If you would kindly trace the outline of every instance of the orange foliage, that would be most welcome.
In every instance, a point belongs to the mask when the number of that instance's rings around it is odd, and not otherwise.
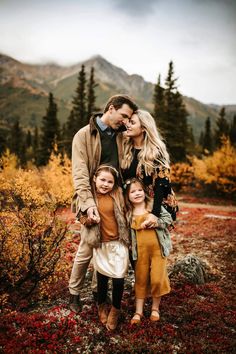
[[[230,143],[229,139],[224,138],[222,146],[210,156],[206,157],[201,160],[195,157],[192,158],[192,165],[194,169],[195,178],[200,181],[203,187],[208,188],[219,192],[223,194],[234,195],[236,194],[236,150]]]
[[[56,210],[63,205],[69,205],[72,196],[71,163],[67,157],[53,153],[47,166],[41,169],[34,167],[30,169],[17,169],[17,158],[8,151],[2,157],[0,175],[1,192],[0,201],[0,260],[0,300],[3,304],[9,297],[15,302],[33,293],[40,297],[48,294],[49,288],[44,284],[56,283],[61,274],[65,274],[70,264],[64,259],[65,247],[64,240],[71,238],[67,229],[67,225],[56,217]]]
[[[193,186],[195,182],[194,170],[192,166],[186,163],[175,163],[171,168],[171,180],[175,190],[179,191],[180,190],[185,191],[189,190],[189,188]]]
[[[210,156],[204,157],[200,159],[196,157],[189,157],[189,163],[177,163],[172,166],[171,175],[172,182],[176,190],[186,191],[193,190],[205,192],[208,194],[212,194],[219,193],[223,195],[227,195],[233,197],[236,195],[236,149],[231,145],[229,140],[223,137],[222,146]]]

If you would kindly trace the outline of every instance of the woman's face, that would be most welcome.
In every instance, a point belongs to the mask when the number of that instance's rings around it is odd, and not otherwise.
[[[127,130],[126,132],[126,136],[133,138],[135,138],[143,135],[144,134],[144,130],[142,126],[139,118],[137,114],[133,114],[131,117],[131,118],[126,125]]]

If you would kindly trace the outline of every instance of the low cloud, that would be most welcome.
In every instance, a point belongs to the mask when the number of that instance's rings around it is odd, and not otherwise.
[[[126,14],[128,15],[135,16],[139,16],[137,17],[143,16],[145,17],[152,14],[153,8],[154,10],[155,5],[159,3],[159,0],[145,0],[147,1],[139,0],[115,0],[115,6],[120,10]]]

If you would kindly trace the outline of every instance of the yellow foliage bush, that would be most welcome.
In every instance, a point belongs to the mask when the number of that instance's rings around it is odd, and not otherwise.
[[[66,237],[67,230],[67,226],[58,219],[55,213],[50,212],[46,206],[31,210],[28,206],[23,208],[16,208],[11,211],[6,211],[0,212],[0,301],[3,302],[9,297],[10,302],[17,304],[19,300],[26,298],[32,294],[38,298],[42,296],[40,292],[41,284],[55,275],[63,253],[65,248],[63,244]]]
[[[177,191],[189,192],[193,191],[201,191],[208,194],[208,195],[217,193],[223,195],[227,195],[233,198],[236,194],[236,150],[230,143],[229,139],[223,138],[221,147],[210,156],[205,156],[201,159],[195,156],[191,157],[188,157],[188,163],[177,163],[171,166],[171,180],[174,187]]]
[[[64,274],[65,278],[69,265],[65,258],[66,249],[65,244],[70,236],[67,230],[67,226],[55,215],[58,207],[70,204],[72,193],[71,164],[69,159],[60,155],[52,154],[48,165],[40,169],[34,167],[30,169],[23,169],[17,168],[18,164],[17,158],[8,151],[1,158],[0,180],[1,189],[0,198],[0,302],[7,301],[8,296],[13,302],[37,292],[37,298],[48,294],[51,288],[44,285],[51,283],[57,284],[57,277]]]
[[[189,190],[196,183],[194,174],[194,170],[192,166],[190,164],[184,163],[177,163],[171,166],[171,181],[174,188],[177,191],[181,190],[185,192]]]
[[[46,205],[53,208],[70,204],[73,191],[71,172],[71,162],[66,155],[64,158],[61,154],[56,155],[54,152],[50,158],[48,165],[40,169],[34,168],[26,170],[17,168],[17,158],[8,152],[2,157],[1,165],[2,169],[0,173],[1,193],[0,204],[4,203],[4,196],[9,194],[8,203],[10,203],[10,199],[18,198],[22,201],[22,206],[35,207]],[[14,200],[11,200],[11,204],[14,205]],[[11,191],[15,193],[8,193]]]
[[[210,156],[206,157],[201,160],[195,157],[191,159],[192,166],[194,170],[194,173],[196,180],[200,181],[203,187],[208,189],[217,191],[223,194],[226,194],[234,196],[236,193],[236,150],[230,143],[229,139],[224,138],[222,142],[222,146]]]
[[[68,205],[71,201],[73,190],[71,174],[71,161],[65,154],[64,158],[61,154],[55,155],[57,154],[52,154],[49,161],[48,165],[42,169],[41,173],[45,195],[47,194],[57,205]]]

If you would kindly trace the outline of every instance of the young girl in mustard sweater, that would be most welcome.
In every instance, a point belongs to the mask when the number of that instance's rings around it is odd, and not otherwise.
[[[100,321],[105,324],[108,330],[114,330],[117,326],[124,286],[124,278],[128,269],[129,258],[128,254],[129,236],[129,232],[124,212],[124,200],[121,188],[118,185],[119,172],[113,167],[108,165],[101,165],[97,170],[94,177],[93,184],[94,194],[100,219],[98,224],[94,225],[86,230],[88,243],[93,247],[93,260],[94,268],[97,273],[98,309],[98,313]],[[112,305],[109,312],[106,302],[109,278],[112,278]]]

